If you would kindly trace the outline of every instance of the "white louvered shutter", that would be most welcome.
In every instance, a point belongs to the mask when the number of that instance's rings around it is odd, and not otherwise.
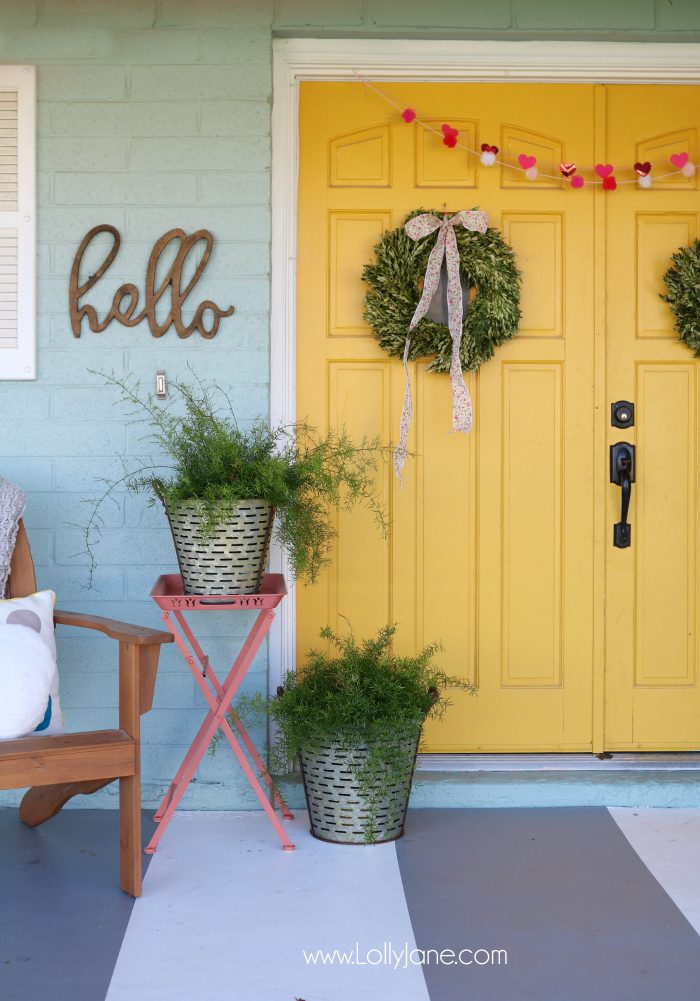
[[[36,378],[35,311],[36,202],[35,68],[30,66],[0,66],[0,380],[19,379],[32,379]]]

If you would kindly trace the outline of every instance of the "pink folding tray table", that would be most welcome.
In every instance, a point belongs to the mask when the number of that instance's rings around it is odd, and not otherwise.
[[[283,849],[290,851],[294,848],[273,808],[277,803],[284,819],[292,819],[293,815],[276,787],[246,730],[231,705],[238,689],[275,616],[275,609],[288,592],[282,574],[265,574],[259,593],[243,595],[185,595],[180,574],[167,574],[159,577],[150,593],[162,611],[162,618],[209,705],[209,710],[176,775],[154,816],[157,826],[145,852],[153,854],[218,728],[222,730],[251,786],[279,836]],[[259,613],[222,685],[183,614],[190,611],[252,611]],[[247,751],[255,770],[246,756],[243,747]],[[261,784],[260,778],[267,788],[267,793]]]

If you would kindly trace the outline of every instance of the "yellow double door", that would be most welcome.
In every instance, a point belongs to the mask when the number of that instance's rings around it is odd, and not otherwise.
[[[450,673],[478,683],[478,697],[456,697],[446,719],[428,730],[430,752],[676,750],[700,747],[700,693],[698,689],[698,362],[676,339],[669,309],[659,298],[671,253],[699,235],[698,177],[668,176],[670,154],[685,151],[697,161],[700,96],[693,87],[508,84],[386,84],[399,106],[415,106],[425,120],[451,123],[472,150],[488,141],[511,163],[522,151],[536,156],[541,174],[557,175],[559,162],[610,163],[626,178],[634,162],[649,160],[658,179],[647,191],[632,183],[607,193],[588,184],[578,191],[555,179],[528,181],[518,172],[488,166],[414,125],[405,125],[394,110],[360,83],[306,83],[301,86],[297,285],[297,412],[322,431],[334,426],[396,442],[404,388],[402,365],[382,352],[363,319],[362,269],[382,233],[418,207],[451,212],[479,206],[515,251],[523,279],[520,333],[468,380],[474,404],[475,426],[469,435],[449,435],[451,407],[448,377],[427,372],[429,358],[410,365],[415,411],[403,488],[387,465],[379,482],[393,523],[388,540],[378,536],[369,513],[340,513],[333,563],[317,586],[297,589],[297,641],[300,660],[326,623],[366,636],[388,621],[398,623],[397,650],[406,653],[438,639],[445,647],[439,663]],[[636,467],[630,508],[631,546],[613,546],[613,524],[620,520],[621,487],[610,483],[609,445],[624,441],[634,446]],[[611,404],[634,403],[634,425],[611,427]]]

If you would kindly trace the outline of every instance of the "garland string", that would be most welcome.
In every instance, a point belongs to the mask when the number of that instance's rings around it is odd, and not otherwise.
[[[640,184],[650,174],[651,165],[647,164],[647,173],[635,178],[618,180],[607,176],[599,180],[588,178],[587,183],[609,190],[621,185]],[[367,78],[356,72],[356,78],[368,89],[372,91],[401,114],[405,111],[397,102]],[[679,169],[653,175],[656,181],[679,175],[692,176],[695,172],[695,165],[687,158],[687,154],[680,154],[686,157],[686,164]],[[482,154],[457,140],[458,130],[448,128],[452,135],[449,147],[459,149],[479,158]],[[488,165],[496,164],[504,168],[528,175],[527,168],[494,157]],[[445,131],[440,131],[415,115],[411,120],[426,131],[432,133],[444,141]],[[536,177],[563,182],[567,175],[552,175],[538,171]],[[648,183],[641,186],[649,187],[651,181],[650,176]],[[534,167],[535,159],[531,157]],[[582,181],[581,175],[577,176]]]

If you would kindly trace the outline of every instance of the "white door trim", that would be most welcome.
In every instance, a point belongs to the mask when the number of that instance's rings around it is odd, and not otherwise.
[[[276,39],[273,44],[272,167],[272,198],[270,416],[272,423],[292,423],[296,417],[295,290],[298,151],[298,95],[300,80],[348,80],[360,75],[387,80],[450,81],[696,84],[700,82],[700,43],[651,43],[347,39]],[[289,598],[283,603],[269,637],[269,686],[273,693],[284,673],[295,665],[295,589],[288,573]],[[283,570],[283,559],[278,547],[273,547],[271,558],[273,570]]]

